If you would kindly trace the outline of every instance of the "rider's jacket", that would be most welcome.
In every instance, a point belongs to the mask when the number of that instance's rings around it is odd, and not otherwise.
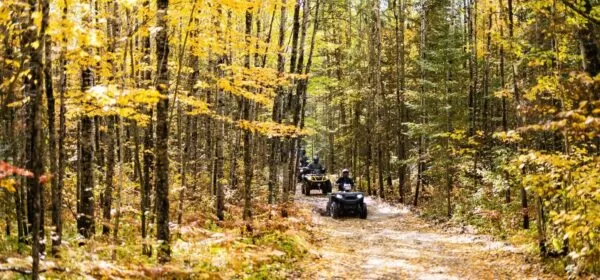
[[[340,189],[341,190],[344,184],[349,184],[353,186],[354,186],[354,184],[353,180],[349,177],[342,177],[344,176],[337,178],[336,184]]]
[[[317,170],[318,170],[322,172],[323,170],[323,166],[319,163],[313,163],[315,162],[308,164],[308,168],[310,171]]]

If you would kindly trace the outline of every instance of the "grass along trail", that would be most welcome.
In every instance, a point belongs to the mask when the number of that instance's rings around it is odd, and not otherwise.
[[[305,277],[311,279],[557,279],[558,277],[543,273],[537,260],[526,254],[522,249],[505,242],[495,241],[490,236],[468,234],[446,233],[422,220],[405,208],[400,208],[376,199],[366,198],[369,214],[366,220],[351,217],[335,220],[330,217],[321,215],[328,199],[314,190],[313,195],[309,197],[296,193],[296,201],[313,212],[313,222],[317,232],[318,242],[316,251],[317,259],[306,265],[307,273]]]

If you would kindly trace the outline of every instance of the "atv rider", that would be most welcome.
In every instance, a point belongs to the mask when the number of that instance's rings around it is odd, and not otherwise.
[[[332,184],[327,175],[325,174],[327,170],[319,162],[319,157],[314,155],[312,163],[302,169],[301,174],[302,174],[303,190],[303,194],[310,195],[311,189],[321,189],[324,195],[332,191]],[[311,174],[313,176],[307,176]]]
[[[298,155],[299,159],[298,160],[299,166],[299,171],[297,175],[298,177],[297,176],[298,181],[301,181],[302,179],[302,175],[306,173],[305,170],[309,163],[308,157],[306,156],[306,152],[304,148],[301,148]]]
[[[318,174],[324,174],[326,170],[319,162],[319,158],[318,156],[314,156],[313,158],[313,162],[308,165],[308,172],[312,172]]]
[[[306,156],[306,152],[304,148],[303,148],[301,149],[300,150],[300,154],[299,158],[300,167],[303,167],[308,165],[308,157]]]
[[[347,169],[343,169],[342,174],[342,176],[337,179],[336,184],[341,192],[345,190],[343,188],[344,184],[348,184],[352,186],[353,189],[354,185],[354,181],[349,176],[349,170]]]

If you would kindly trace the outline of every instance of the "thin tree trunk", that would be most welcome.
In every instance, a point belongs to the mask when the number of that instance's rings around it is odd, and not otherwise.
[[[103,179],[105,163],[104,158],[104,149],[101,143],[105,141],[105,134],[101,127],[104,122],[104,118],[99,116],[93,116],[93,137],[94,145],[93,143],[94,157],[94,165],[98,172],[98,178],[94,178],[98,181],[101,182]]]
[[[309,22],[310,10],[310,0],[303,0],[303,14],[300,33],[299,54],[298,62],[296,67],[296,71],[299,75],[303,73],[306,75],[307,73],[304,65],[305,53],[304,49],[306,40],[306,34]],[[302,125],[300,124],[302,116],[301,116],[305,100],[305,88],[309,78],[300,78],[296,84],[296,95],[294,96],[293,109],[293,125],[298,128]],[[291,140],[292,144],[290,150],[289,174],[290,190],[295,193],[297,181],[296,180],[299,167],[298,153],[300,142],[300,138],[295,138]],[[318,15],[318,7],[317,5],[316,10],[315,19]],[[311,44],[311,52],[313,47]]]
[[[244,165],[244,206],[243,217],[245,221],[250,221],[252,214],[251,204],[252,194],[251,185],[253,176],[252,153],[252,134],[248,131],[243,131],[244,136],[243,137],[244,149],[243,153]],[[247,53],[245,57],[245,67],[250,70],[250,48],[252,29],[252,11],[247,9],[245,16],[245,25]],[[251,105],[250,100],[244,99],[242,109],[242,119],[250,121],[251,119],[250,110]],[[246,228],[250,228],[249,224],[247,224]]]
[[[224,181],[223,183],[224,176],[223,172],[224,156],[224,151],[225,125],[224,121],[216,121],[216,131],[217,129],[215,140],[213,175],[213,183],[216,188],[215,192],[216,196],[216,215],[220,221],[224,221]],[[217,86],[216,85],[215,90],[216,113],[220,116],[224,116],[224,98],[222,89]],[[218,16],[215,20],[214,24],[217,29],[217,39],[221,46],[224,46],[225,42],[219,22],[222,14],[222,6],[217,6]],[[213,66],[213,70],[217,78],[218,79],[223,78],[224,74],[219,65],[225,62],[226,58],[225,56],[219,55]]]
[[[155,180],[156,196],[157,230],[157,239],[160,244],[157,255],[159,262],[164,263],[170,261],[169,204],[169,174],[168,141],[169,134],[168,121],[169,99],[164,97],[157,103],[156,145],[155,149],[156,161],[156,176]],[[156,35],[157,79],[157,88],[160,93],[166,97],[169,95],[169,78],[168,59],[169,55],[168,32],[167,18],[166,17],[169,4],[169,0],[157,0],[157,27],[160,28]]]
[[[381,25],[380,4],[380,0],[374,0],[373,3],[374,24],[375,22],[374,31],[374,41],[373,39],[375,53],[374,86],[375,87],[374,106],[376,109],[376,126],[375,128],[377,137],[376,138],[377,144],[376,148],[377,156],[378,181],[379,189],[378,193],[381,199],[385,197],[384,191],[384,187],[383,172],[384,174],[382,143],[383,126],[382,121],[382,107],[384,100],[384,96],[381,75]]]
[[[369,136],[367,136],[366,155],[366,163],[365,161],[366,169],[366,170],[367,192],[369,196],[373,195],[372,188],[371,172],[372,156],[372,147],[371,140]],[[371,131],[369,131],[368,135],[371,135]]]
[[[500,72],[501,88],[505,89],[506,85],[505,78],[505,56],[504,47],[501,43],[499,53],[500,51],[500,66],[499,64]],[[504,133],[508,133],[508,128],[507,105],[507,97],[503,94],[501,102],[502,106],[501,105],[502,115],[502,129]],[[505,203],[507,204],[511,202],[510,176],[508,171],[504,171],[504,180],[506,181],[507,187],[505,191]],[[502,24],[500,27],[500,37],[504,39],[504,30]]]
[[[269,204],[274,204],[277,198],[278,188],[278,152],[280,145],[280,139],[277,137],[273,137],[270,141],[269,170]],[[281,8],[278,47],[279,47],[277,63],[277,70],[281,78],[284,73],[284,55],[285,31],[287,16],[286,0],[283,0]],[[277,94],[275,98],[272,114],[272,120],[277,123],[281,123],[281,109],[284,90],[280,85],[277,90]],[[285,196],[284,200],[288,198]]]
[[[194,198],[197,197],[197,172],[199,157],[198,145],[199,143],[198,130],[199,117],[194,115],[189,117],[190,119],[190,123],[188,127],[187,140],[187,144],[189,147],[189,156],[191,156],[191,176],[190,180],[191,188],[190,198]],[[192,72],[188,81],[188,86],[191,97],[198,98],[198,89],[196,84],[200,74],[199,63],[199,58],[193,51],[190,56],[190,63],[192,68]],[[192,40],[194,43],[198,35],[198,30],[193,30],[190,35]],[[199,20],[195,19],[194,21],[197,26],[199,24]],[[188,110],[192,111],[192,106],[189,106]]]
[[[268,48],[271,42],[273,24],[274,24],[277,9],[277,5],[274,5],[272,14],[269,26],[269,29],[266,40],[266,45],[264,53],[266,53],[262,56],[262,60],[261,67],[265,67],[267,62],[267,58]]]
[[[40,242],[44,240],[43,229],[43,193],[40,178],[44,171],[43,160],[43,148],[41,120],[43,85],[43,49],[34,44],[42,41],[45,35],[45,25],[42,24],[41,31],[38,36],[38,31],[33,20],[34,13],[38,12],[37,0],[28,0],[29,12],[26,16],[27,20],[24,24],[26,27],[23,44],[25,48],[24,53],[29,57],[27,67],[31,73],[24,78],[24,95],[30,99],[26,106],[25,135],[26,139],[25,152],[26,169],[33,172],[33,177],[26,177],[28,208],[28,215],[31,226],[32,242],[32,279],[39,280],[39,265],[40,255],[43,251]],[[47,23],[47,13],[42,13],[42,21]],[[42,6],[47,5],[42,0]]]
[[[490,77],[490,69],[491,49],[491,45],[492,21],[492,17],[493,13],[490,7],[488,17],[488,23],[486,41],[486,49],[484,65],[483,90],[483,108],[482,114],[483,131],[487,141],[487,136],[495,129],[488,124],[488,108]]]
[[[180,168],[181,184],[179,192],[179,202],[177,214],[177,223],[180,227],[182,225],[183,213],[185,197],[185,193],[187,185],[187,162],[189,150],[189,145],[186,143],[184,143],[184,139],[182,135],[184,127],[183,126],[184,120],[183,113],[183,109],[181,103],[178,103],[177,106],[177,137],[179,146]],[[190,125],[188,116],[186,126]],[[186,139],[188,138],[186,134]]]
[[[523,220],[522,224],[524,229],[529,229],[529,213],[528,206],[527,193],[525,187],[521,186],[520,194],[521,196],[521,204],[522,210]],[[514,37],[514,29],[513,6],[513,0],[508,0],[508,13],[509,25],[508,23],[510,43],[512,47]],[[513,92],[515,97],[515,101],[517,105],[517,108],[521,101],[520,94],[518,90],[517,81],[517,68],[516,63],[514,60],[512,63],[513,87]],[[523,125],[521,114],[517,109],[517,126]]]
[[[397,0],[393,0],[393,7],[395,22],[396,52],[396,100],[398,113],[397,140],[399,166],[398,173],[399,184],[398,189],[399,191],[400,203],[405,203],[405,189],[406,181],[405,176],[406,172],[405,159],[405,153],[406,141],[403,130],[404,124],[404,92],[405,88],[404,57],[405,56],[404,39],[405,11],[405,0],[400,0],[400,5],[397,7]]]
[[[122,142],[120,142],[119,147],[119,182],[117,185],[117,195],[116,202],[117,202],[115,218],[113,233],[112,239],[112,243],[113,249],[111,258],[113,262],[116,261],[116,255],[118,240],[118,234],[120,225],[121,211],[121,192],[123,187],[124,177],[123,178],[124,173],[123,169],[124,161],[124,146]],[[121,135],[123,132],[123,121],[120,116],[118,119],[119,126],[118,129]]]
[[[94,164],[94,139],[93,118],[85,115],[81,119],[81,156],[79,159],[81,168],[80,181],[80,200],[81,208],[78,214],[77,224],[79,233],[86,238],[90,238],[95,233],[94,196],[94,172],[93,168]],[[81,73],[82,85],[81,89],[84,93],[93,86],[93,73],[91,68],[85,68]]]
[[[78,216],[81,211],[81,178],[82,174],[81,161],[81,153],[82,147],[81,142],[81,121],[78,121],[77,124],[76,140],[77,142],[77,155],[76,172],[77,176],[76,191],[76,212]],[[77,221],[77,225],[79,225],[79,221]]]
[[[47,105],[48,123],[48,151],[51,174],[57,174],[57,154],[56,150],[57,146],[56,141],[56,131],[55,127],[56,123],[55,118],[56,114],[55,109],[55,99],[53,90],[52,73],[52,56],[51,58],[52,42],[49,34],[44,34],[45,59],[44,72],[44,79]],[[60,205],[55,205],[58,194],[58,183],[57,179],[54,175],[51,179],[52,201],[52,224],[53,228],[51,232],[53,239],[56,235],[56,228],[58,217],[60,214]],[[41,23],[45,26],[48,26],[49,10],[49,1],[42,1],[43,19],[45,22]],[[56,256],[58,249],[55,241],[52,241],[52,254]]]
[[[52,196],[52,224],[54,227],[54,233],[52,236],[52,254],[56,256],[62,241],[62,205],[63,195],[62,193],[64,182],[66,163],[65,141],[66,135],[66,112],[65,99],[64,95],[67,89],[66,64],[66,58],[65,60],[67,42],[66,36],[62,42],[61,51],[59,59],[60,71],[59,78],[59,96],[60,100],[59,115],[58,149],[58,157],[57,176],[56,189],[53,189]],[[62,12],[62,19],[65,20],[68,12],[66,2]]]
[[[446,125],[446,131],[448,135],[445,140],[445,148],[447,156],[445,167],[446,171],[446,190],[447,216],[450,218],[452,215],[452,195],[454,179],[453,168],[452,169],[453,158],[450,147],[450,136],[453,130],[452,125],[452,117],[451,110],[450,93],[451,75],[450,71],[452,71],[453,63],[449,62],[447,66],[446,73],[446,77],[444,85],[445,89],[445,95]]]
[[[319,29],[319,18],[320,0],[316,0],[314,20],[313,23],[313,32],[311,38],[309,53],[304,73],[307,75],[311,72],[312,61],[315,45],[316,34]],[[302,101],[301,103],[299,124],[298,128],[303,129],[305,125],[305,117],[307,97],[308,77],[299,82],[299,87],[302,87],[298,91],[301,96]]]
[[[143,150],[143,181],[141,189],[141,236],[143,240],[142,253],[148,256],[152,256],[152,249],[147,240],[148,230],[148,218],[151,210],[151,202],[152,182],[154,181],[152,177],[153,173],[153,167],[154,155],[152,151],[154,149],[153,136],[154,132],[153,127],[153,109],[149,109],[148,113],[150,121],[144,131]],[[142,71],[143,86],[147,87],[151,86],[151,69],[150,71],[151,58],[150,47],[151,47],[149,34],[147,34],[142,37],[143,62],[146,67],[146,70]],[[143,6],[147,9],[149,6],[149,1],[144,1]]]
[[[144,255],[151,256],[152,254],[152,249],[147,240],[148,232],[148,225],[151,208],[151,197],[153,177],[153,169],[154,155],[153,151],[154,146],[153,142],[153,123],[152,119],[153,115],[153,110],[149,110],[150,121],[145,130],[144,140],[143,163],[143,181],[141,199],[141,235],[143,240],[144,238],[142,251]]]
[[[282,153],[284,156],[283,162],[287,164],[287,172],[282,170],[284,178],[283,187],[283,199],[284,207],[282,210],[282,216],[286,218],[287,214],[286,205],[289,201],[290,197],[290,191],[294,182],[293,173],[295,153],[294,148],[294,139],[284,139],[285,143],[281,148]],[[292,33],[291,52],[289,73],[297,73],[298,47],[300,27],[300,8],[303,0],[297,0],[294,9],[292,25]],[[285,100],[285,104],[283,107],[282,119],[286,120],[286,124],[289,120],[288,114],[292,112],[294,105],[294,100],[295,98],[293,90],[290,90]],[[297,83],[294,79],[292,82]],[[286,150],[286,145],[288,149]]]
[[[102,132],[104,135],[103,139],[105,140],[107,149],[106,154],[105,188],[101,199],[103,214],[103,218],[102,229],[103,235],[108,236],[111,228],[110,222],[111,218],[111,212],[113,197],[115,158],[115,116],[109,116],[107,120],[107,127],[106,132]],[[115,53],[116,49],[116,39],[118,36],[118,23],[116,17],[109,17],[107,27],[107,31],[109,39],[108,51],[111,55]],[[117,70],[115,66],[115,62],[112,57],[107,60],[112,71],[108,78],[108,84],[114,84],[115,77],[114,74]],[[115,14],[117,13],[117,4],[111,1],[107,2],[108,9],[112,9]],[[123,60],[126,60],[127,47],[125,47]],[[101,160],[98,164],[103,164]],[[123,140],[118,143],[122,144]],[[103,155],[98,158],[103,158]]]
[[[102,205],[103,211],[103,234],[108,236],[110,232],[111,208],[112,206],[114,182],[115,154],[115,126],[114,128],[115,120],[115,116],[109,116],[107,122],[107,140],[106,147],[107,145],[106,164],[105,189],[104,189]]]
[[[468,37],[467,41],[469,54],[469,76],[470,82],[469,89],[468,106],[469,110],[468,114],[469,122],[469,136],[473,136],[475,133],[475,97],[476,91],[475,86],[476,82],[475,75],[476,70],[475,67],[475,59],[476,61],[475,51],[476,45],[474,45],[474,30],[473,18],[474,14],[472,10],[473,10],[473,5],[470,1],[466,6],[468,23],[467,27],[468,29]]]
[[[297,60],[298,52],[298,45],[300,26],[300,8],[303,0],[297,0],[294,9],[293,19],[292,34],[291,52],[290,61],[290,73],[296,73]],[[292,97],[291,96],[292,92],[290,92],[290,96],[288,99],[288,106],[286,106],[286,111],[290,109]]]
[[[417,183],[415,191],[413,206],[418,206],[420,190],[423,186],[424,176],[424,153],[425,137],[422,133],[420,134],[418,144]],[[421,63],[424,63],[426,46],[425,47],[427,26],[426,17],[426,11],[425,1],[421,0],[420,31],[419,56]],[[421,125],[425,125],[425,117],[424,113],[425,99],[425,90],[424,86],[425,74],[425,69],[421,65],[420,70],[421,85],[420,86],[420,111],[419,122]]]

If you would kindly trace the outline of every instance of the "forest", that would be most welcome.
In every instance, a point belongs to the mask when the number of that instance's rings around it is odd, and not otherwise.
[[[600,276],[600,0],[1,0],[0,5],[0,279],[141,279],[585,279]],[[319,157],[332,182],[347,168],[369,207],[369,219],[332,219],[321,214],[330,195],[302,194],[301,149],[309,159]]]

